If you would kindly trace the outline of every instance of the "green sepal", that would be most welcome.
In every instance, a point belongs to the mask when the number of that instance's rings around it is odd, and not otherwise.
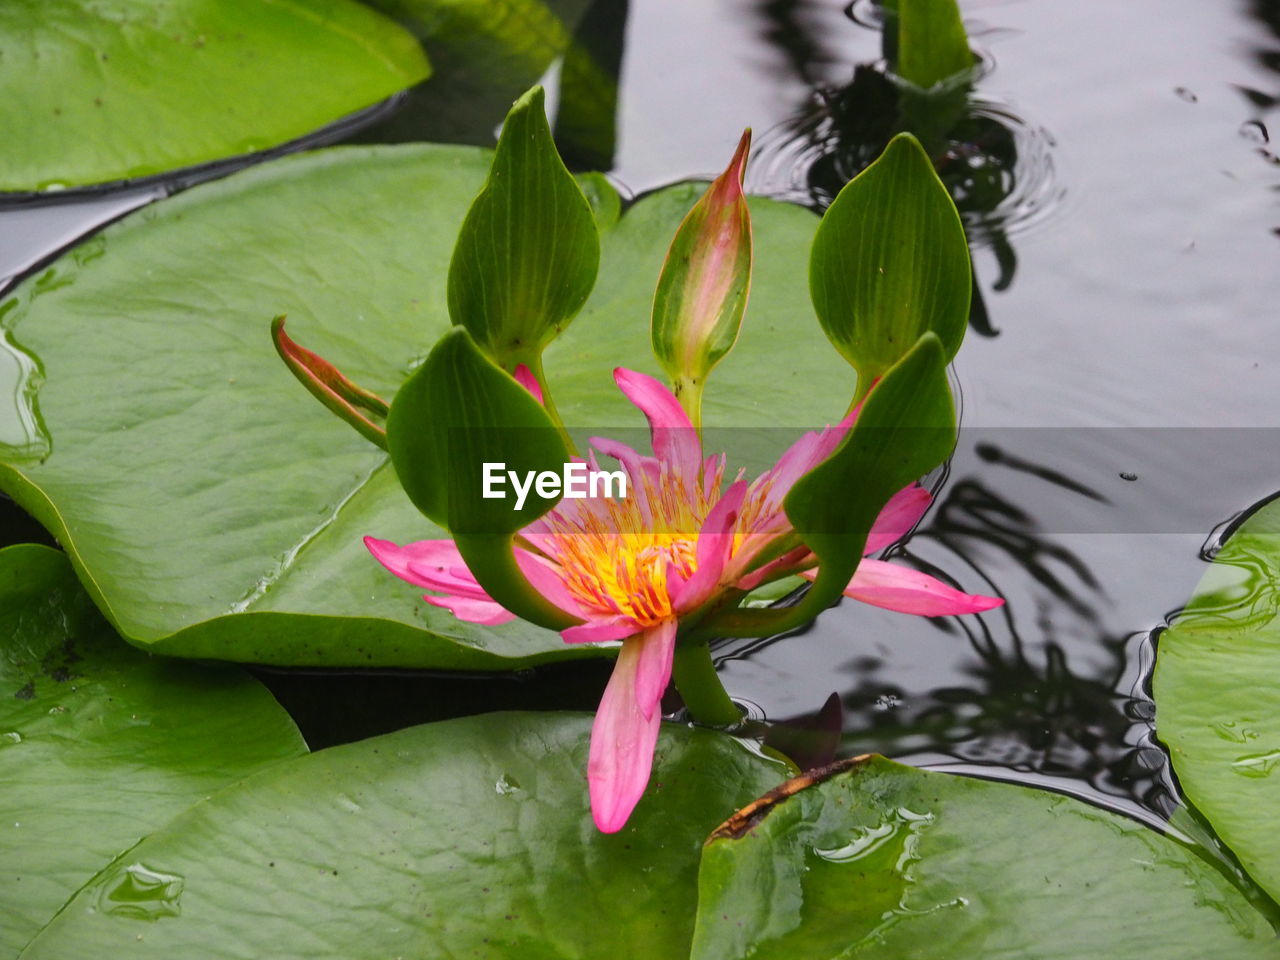
[[[463,222],[450,264],[447,287],[448,310],[454,324],[465,327],[477,343],[508,372],[523,362],[533,367],[542,350],[582,308],[595,282],[599,264],[599,230],[589,201],[558,155],[545,115],[543,89],[537,85],[521,97],[508,113],[497,145],[489,176]]]
[[[844,187],[822,219],[813,243],[810,261],[810,293],[822,327],[835,347],[858,371],[860,395],[865,395],[873,381],[898,362],[926,331],[936,334],[947,362],[956,354],[965,333],[971,296],[971,265],[966,236],[955,206],[918,141],[908,133],[896,136],[877,160]]]
[[[387,449],[386,431],[383,426],[389,410],[388,404],[380,396],[357,385],[322,357],[296,343],[285,332],[285,315],[274,317],[271,326],[271,335],[278,354],[297,380],[328,409],[380,448]]]
[[[841,595],[860,563],[868,534],[882,508],[894,494],[945,461],[955,446],[955,414],[946,374],[946,356],[936,335],[926,332],[869,394],[853,427],[833,454],[797,481],[784,500],[784,508],[797,533],[819,559],[818,577],[802,601],[789,609],[735,610],[712,616],[702,629],[712,636],[763,636],[797,628],[813,620]]]
[[[577,622],[543,598],[521,574],[514,557],[514,534],[555,507],[560,497],[542,497],[532,488],[518,510],[514,497],[484,498],[484,463],[499,463],[521,475],[561,471],[570,458],[563,438],[541,405],[524,387],[485,356],[465,329],[456,328],[445,335],[394,398],[387,421],[388,448],[401,485],[417,508],[435,523],[450,530],[469,569],[494,600],[518,616],[544,627],[562,629]]]

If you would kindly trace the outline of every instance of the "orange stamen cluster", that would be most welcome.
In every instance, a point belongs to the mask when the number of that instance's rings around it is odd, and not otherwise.
[[[627,497],[615,500],[603,498],[579,501],[572,510],[555,510],[546,517],[547,551],[560,564],[565,585],[579,603],[601,616],[625,616],[641,626],[652,626],[675,615],[667,584],[669,570],[686,579],[697,571],[696,540],[708,513],[719,499],[723,467],[716,466],[709,477],[699,476],[697,483],[688,485],[663,462],[656,478],[646,473],[629,479],[632,487]]]

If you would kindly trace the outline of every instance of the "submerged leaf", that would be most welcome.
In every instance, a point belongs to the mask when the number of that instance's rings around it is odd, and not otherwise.
[[[896,71],[902,78],[919,87],[926,89],[973,68],[974,59],[956,0],[895,0],[897,25],[897,56]]]

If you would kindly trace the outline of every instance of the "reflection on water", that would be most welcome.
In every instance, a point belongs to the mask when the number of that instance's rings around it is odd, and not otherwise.
[[[1170,816],[1178,801],[1165,753],[1153,739],[1149,678],[1160,620],[1170,611],[1149,597],[1129,597],[1130,584],[1105,579],[1112,552],[1155,570],[1197,550],[1215,508],[1197,493],[1216,480],[1225,487],[1255,489],[1280,477],[1275,431],[1150,431],[990,430],[966,435],[930,514],[917,532],[885,556],[955,583],[964,590],[1005,595],[1009,605],[979,617],[928,619],[898,615],[846,601],[804,631],[763,640],[727,641],[714,649],[729,689],[765,706],[772,719],[803,714],[768,738],[783,750],[795,745],[800,764],[828,760],[826,733],[833,721],[832,703],[816,709],[834,688],[841,710],[840,756],[876,752],[925,766],[985,773],[1058,789],[1157,823]],[[1190,595],[1200,572],[1192,570],[1184,583],[1171,580],[1167,593],[1180,602]],[[1115,451],[1124,452],[1138,479],[1127,480],[1108,462]],[[1238,464],[1235,476],[1215,466],[1224,461]],[[1092,461],[1079,461],[1081,450],[1092,451]]]
[[[1011,107],[975,94],[972,86],[994,66],[981,52],[972,78],[925,94],[893,76],[893,30],[874,3],[855,3],[848,11],[855,22],[883,33],[884,60],[844,67],[851,79],[833,83],[818,78],[831,75],[840,55],[827,47],[820,4],[766,0],[756,7],[764,35],[778,49],[777,69],[793,71],[812,91],[791,119],[763,133],[748,174],[748,189],[824,210],[846,183],[877,158],[894,135],[906,129],[921,139],[959,210],[972,246],[990,248],[999,270],[991,289],[1002,292],[1012,284],[1018,261],[1009,237],[1047,216],[1063,193],[1055,178],[1051,138],[1044,129],[1025,123]],[[996,335],[977,283],[970,323],[977,334]]]
[[[1262,38],[1250,51],[1253,58],[1265,70],[1280,74],[1280,0],[1253,0],[1249,5],[1249,11],[1272,35],[1268,38]],[[1236,86],[1248,101],[1262,111],[1270,111],[1280,104],[1280,90],[1265,91],[1255,86],[1242,84]]]

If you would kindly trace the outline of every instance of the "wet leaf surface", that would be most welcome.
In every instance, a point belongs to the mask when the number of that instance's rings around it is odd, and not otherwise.
[[[305,754],[306,748],[289,717],[264,688],[238,668],[193,665],[148,657],[122,642],[100,618],[73,575],[65,555],[45,546],[21,545],[0,549],[0,784],[0,887],[4,888],[0,955],[13,956],[86,880],[141,837],[210,792],[282,760]],[[137,883],[162,883],[139,876]]]
[[[1280,531],[1280,504],[1272,500],[1231,535],[1183,613],[1159,636],[1154,679],[1157,733],[1167,746],[1184,794],[1207,819],[1250,874],[1274,898],[1280,898],[1280,838],[1275,829],[1275,812],[1280,806]]]
[[[905,767],[877,757],[852,762],[788,784],[718,829],[705,849],[699,876],[699,915],[693,950],[694,960],[858,957],[945,960],[980,956],[1126,960],[1156,956],[1194,960],[1210,956],[1272,957],[1277,949],[1272,928],[1235,887],[1194,851],[1135,822],[1057,794]]]
[[[285,943],[291,957],[500,957],[517,959],[686,956],[693,923],[698,854],[703,840],[723,815],[779,781],[784,769],[723,734],[665,725],[649,791],[622,832],[607,836],[595,831],[588,808],[585,770],[590,718],[584,715],[499,713],[419,727],[310,755],[219,793],[136,846],[84,889],[23,955],[27,959],[105,954],[117,957],[275,957]]]
[[[353,0],[172,0],[163,4],[144,0],[9,0],[0,7],[0,50],[5,51],[0,81],[0,191],[46,190],[129,179],[234,157],[278,146],[373,104],[425,78],[430,70],[417,40],[393,22]]]

